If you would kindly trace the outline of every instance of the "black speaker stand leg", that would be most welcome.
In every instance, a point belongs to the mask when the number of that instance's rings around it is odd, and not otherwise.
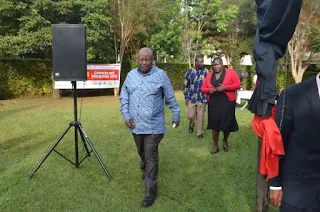
[[[33,178],[32,177],[36,171],[37,171],[47,158],[54,149],[59,143],[66,134],[70,129],[72,126],[72,124],[70,124],[61,135],[54,144],[49,150],[40,162],[36,167],[31,173],[29,176],[29,178]]]
[[[83,134],[85,139],[91,148],[93,152],[100,164],[106,174],[110,181],[111,179],[112,181],[112,178],[110,174],[106,168],[104,164],[98,154],[93,145],[88,136],[82,127],[80,123],[79,125],[79,129],[82,134]]]
[[[82,132],[79,128],[79,125],[78,127],[81,138],[83,144],[85,149],[86,149],[87,155],[88,156],[90,157],[90,152],[86,143],[85,140],[84,136]],[[80,121],[79,124],[81,127]]]
[[[76,85],[76,81],[72,81],[73,88],[74,108],[74,121],[70,123],[68,127],[66,128],[62,134],[50,149],[29,176],[29,178],[31,178],[44,162],[50,154],[53,151],[57,152],[58,154],[67,160],[78,168],[80,164],[84,159],[81,161],[79,161],[79,157],[78,138],[78,131],[80,135],[82,140],[82,142],[87,152],[87,156],[90,156],[90,152],[86,143],[88,143],[88,144],[93,152],[110,181],[112,180],[112,178],[98,154],[89,138],[86,133],[82,127],[80,122],[77,119],[77,102]],[[75,128],[74,135],[75,141],[75,163],[74,163],[70,160],[57,151],[55,149],[55,148],[59,143],[72,126]]]

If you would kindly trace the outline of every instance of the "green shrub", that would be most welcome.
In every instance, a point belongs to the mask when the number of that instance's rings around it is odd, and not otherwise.
[[[16,97],[27,96],[39,96],[49,94],[52,92],[51,67],[51,60],[24,59],[0,59],[0,99],[4,99]]]
[[[279,92],[284,89],[282,88],[288,87],[294,84],[295,84],[295,82],[290,71],[287,73],[287,77],[286,75],[286,72],[282,70],[279,70],[277,74],[276,84],[278,92]],[[248,76],[249,75],[247,79],[244,79],[242,87],[248,90],[252,90],[254,88],[253,77],[255,73],[254,67],[248,66],[244,67],[243,65],[241,68],[241,71],[248,72]],[[318,73],[316,72],[305,72],[303,78],[303,80],[309,79],[313,77]],[[285,81],[286,78],[286,83]]]
[[[254,70],[252,66],[240,66],[240,70],[238,70],[242,72],[246,72],[248,73],[248,77],[244,79],[243,78],[243,83],[241,87],[246,89],[247,90],[252,90],[254,86],[253,79],[254,73],[255,75]]]
[[[282,71],[278,71],[277,76],[277,87],[278,91],[281,91],[283,88],[288,87],[294,84],[295,84],[295,82],[292,75],[290,71],[286,74],[286,72],[281,70]],[[305,72],[303,76],[303,80],[306,80],[311,78],[315,76],[319,72]],[[285,81],[286,78],[286,83]]]
[[[183,83],[186,72],[189,69],[187,64],[175,64],[161,63],[163,64],[158,64],[157,66],[165,71],[166,71],[167,74],[169,78],[174,89],[178,89],[178,90],[182,88]]]
[[[52,65],[50,60],[28,59],[0,59],[0,99],[5,99],[26,96],[38,96],[50,94],[52,93],[52,82],[51,78],[52,74]],[[181,90],[186,71],[189,69],[188,64],[179,64],[161,63],[156,65],[165,71],[170,79],[172,85],[175,90]],[[243,81],[242,87],[248,89],[252,89],[253,85],[254,67],[248,66],[242,66],[239,71],[244,71],[249,73],[249,77]],[[128,62],[123,62],[120,81],[121,86],[127,74],[131,69],[132,65]],[[278,91],[282,90],[285,86],[284,83],[285,75],[285,71],[279,71],[277,75],[277,87]],[[290,71],[287,75],[286,88],[295,83],[294,82]],[[316,72],[305,72],[303,80],[308,79],[316,75]],[[204,66],[209,70],[212,68],[209,66]],[[95,61],[94,63],[105,63],[103,62]],[[93,63],[91,60],[87,63]]]
[[[160,63],[156,66],[164,70],[167,74],[170,80],[172,85],[175,90],[178,90],[182,88],[182,86],[186,72],[189,68],[188,64],[180,64],[164,63]],[[127,74],[130,70],[133,67],[128,64],[124,64],[122,65],[121,78],[121,86]],[[209,67],[211,66],[206,66],[207,69],[211,68]]]

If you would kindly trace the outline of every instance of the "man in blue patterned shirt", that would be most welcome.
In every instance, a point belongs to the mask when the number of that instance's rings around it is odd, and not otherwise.
[[[154,202],[157,194],[158,158],[158,146],[163,137],[165,132],[164,103],[171,109],[173,116],[172,121],[173,127],[178,127],[180,122],[180,107],[175,97],[174,91],[172,87],[169,79],[164,71],[153,65],[153,52],[148,48],[143,48],[139,51],[138,58],[138,63],[139,67],[130,71],[127,76],[121,89],[120,98],[121,105],[120,110],[124,118],[125,123],[132,133],[136,144],[138,153],[141,159],[140,167],[143,172],[143,177],[145,184],[145,197],[141,205],[145,207],[151,206]]]
[[[203,129],[204,113],[206,105],[207,100],[206,95],[201,92],[201,87],[205,77],[207,76],[208,71],[204,67],[204,62],[203,57],[197,56],[195,60],[195,67],[187,71],[184,82],[183,86],[183,90],[185,99],[185,103],[187,107],[187,114],[189,121],[189,132],[192,133],[195,125],[195,120],[197,120],[197,134],[198,138],[203,138]]]

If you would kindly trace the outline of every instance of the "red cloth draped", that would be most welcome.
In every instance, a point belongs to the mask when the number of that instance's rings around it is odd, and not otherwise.
[[[260,116],[255,114],[252,123],[252,128],[256,135],[262,138],[262,144],[260,162],[260,173],[267,176],[267,180],[277,176],[279,171],[279,160],[278,155],[284,155],[284,149],[281,134],[278,127],[275,122],[276,107],[274,106],[272,110],[272,117],[264,118]]]

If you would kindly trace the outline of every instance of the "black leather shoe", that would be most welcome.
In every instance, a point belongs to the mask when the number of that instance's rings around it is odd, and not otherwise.
[[[193,128],[189,127],[189,133],[193,133]]]
[[[153,205],[152,204],[154,203],[154,200],[150,197],[145,197],[141,204],[141,206],[145,207],[149,207]]]
[[[228,152],[228,146],[226,146],[222,148],[225,150],[223,151]]]
[[[199,139],[203,139],[203,134],[199,135],[198,136]]]

